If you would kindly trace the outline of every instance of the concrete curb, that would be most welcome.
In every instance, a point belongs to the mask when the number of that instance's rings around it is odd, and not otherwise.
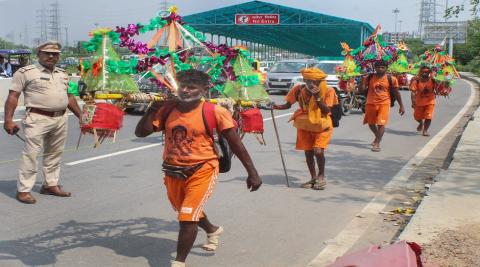
[[[417,242],[421,245],[431,243],[438,235],[447,230],[454,230],[476,223],[480,223],[480,209],[478,209],[478,203],[480,203],[480,167],[478,164],[478,151],[480,151],[480,137],[477,132],[480,132],[480,109],[477,108],[461,137],[460,141],[454,153],[452,161],[449,168],[436,177],[437,182],[432,185],[426,196],[420,204],[416,212],[408,224],[400,235],[398,239]],[[473,82],[480,86],[480,78],[471,73],[461,73],[462,78]]]
[[[369,223],[382,218],[379,212],[383,210],[393,198],[393,192],[404,187],[405,184],[416,169],[430,154],[440,142],[455,126],[467,112],[470,107],[474,105],[474,88],[471,87],[472,95],[463,109],[438,133],[415,155],[410,159],[407,163],[392,179],[389,183],[384,186],[384,190],[378,193],[370,203],[366,205],[359,215],[350,222],[335,238],[331,240],[332,242],[325,247],[306,267],[317,267],[326,266],[334,262],[336,258],[345,254],[361,236],[366,230]]]

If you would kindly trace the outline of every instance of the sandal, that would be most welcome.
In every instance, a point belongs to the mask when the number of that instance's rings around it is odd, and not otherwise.
[[[380,146],[373,146],[371,149],[371,151],[376,152],[380,152],[381,150]]]
[[[316,180],[315,179],[311,179],[311,180],[305,183],[301,184],[301,188],[310,189],[312,188]]]
[[[206,244],[203,245],[202,248],[203,249],[207,251],[215,251],[218,246],[219,242],[219,238],[220,236],[224,231],[224,229],[220,226],[215,232],[211,233],[207,233],[207,240]]]
[[[326,186],[326,184],[327,184],[325,179],[319,180],[317,179],[312,186],[312,189],[317,190],[324,190]]]

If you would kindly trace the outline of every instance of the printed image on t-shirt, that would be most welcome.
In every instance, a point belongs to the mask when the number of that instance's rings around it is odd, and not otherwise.
[[[172,135],[166,140],[166,144],[169,148],[170,153],[169,157],[184,157],[190,155],[192,152],[192,145],[194,138],[188,136],[188,132],[187,128],[181,125],[176,125],[172,130]]]
[[[431,90],[427,88],[423,88],[425,89],[421,90],[421,97],[427,98],[431,92]]]
[[[377,94],[381,94],[382,93],[387,92],[386,88],[382,85],[383,84],[378,82],[374,84],[374,89]]]

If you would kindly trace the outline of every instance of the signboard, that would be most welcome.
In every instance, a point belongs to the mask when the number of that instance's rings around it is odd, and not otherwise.
[[[278,14],[236,14],[235,17],[235,24],[238,25],[278,25],[280,21],[280,15]]]
[[[457,21],[455,22],[445,22],[425,23],[424,28],[422,39],[425,44],[437,44],[442,42],[446,38],[452,38],[454,43],[465,43],[467,36],[467,21]]]

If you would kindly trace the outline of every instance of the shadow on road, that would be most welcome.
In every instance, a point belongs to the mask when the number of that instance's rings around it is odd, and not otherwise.
[[[4,194],[6,196],[15,200],[16,201],[17,184],[17,180],[3,180],[5,181],[0,181],[0,193]]]
[[[147,259],[150,266],[168,266],[171,259],[171,253],[175,251],[176,247],[176,241],[152,236],[159,233],[172,232],[178,232],[178,224],[173,221],[167,221],[155,218],[137,218],[128,220],[112,220],[108,221],[91,223],[87,222],[68,221],[59,225],[54,229],[35,235],[15,240],[0,241],[0,266],[4,260],[19,260],[24,264],[29,266],[50,265],[55,265],[58,256],[66,251],[77,248],[96,247],[103,247],[113,250],[116,254],[134,258],[141,257]]]
[[[329,184],[345,188],[350,188],[356,190],[378,191],[399,171],[406,161],[399,157],[387,157],[379,159],[375,153],[373,156],[365,155],[359,157],[352,153],[344,151],[337,151],[334,153],[326,153],[326,175]],[[303,169],[287,169],[292,188],[298,188],[303,183],[309,180],[310,176],[305,162]],[[273,174],[265,175],[261,175],[264,184],[276,186],[286,184],[283,169],[279,162],[279,167],[272,170]],[[363,148],[366,144],[356,140],[337,140],[337,145],[356,146]],[[245,183],[246,176],[239,176],[228,179],[220,180],[220,183],[229,183],[234,182]],[[349,199],[356,200],[347,196],[342,196],[338,201]]]
[[[366,143],[366,142],[361,140],[355,139],[334,139],[331,141],[331,145],[343,146],[360,148],[361,149],[370,149],[371,147],[371,145]]]
[[[395,130],[387,128],[385,130],[386,133],[390,133],[395,135],[406,136],[417,136],[418,134],[414,131],[413,130],[409,131],[405,131]]]

